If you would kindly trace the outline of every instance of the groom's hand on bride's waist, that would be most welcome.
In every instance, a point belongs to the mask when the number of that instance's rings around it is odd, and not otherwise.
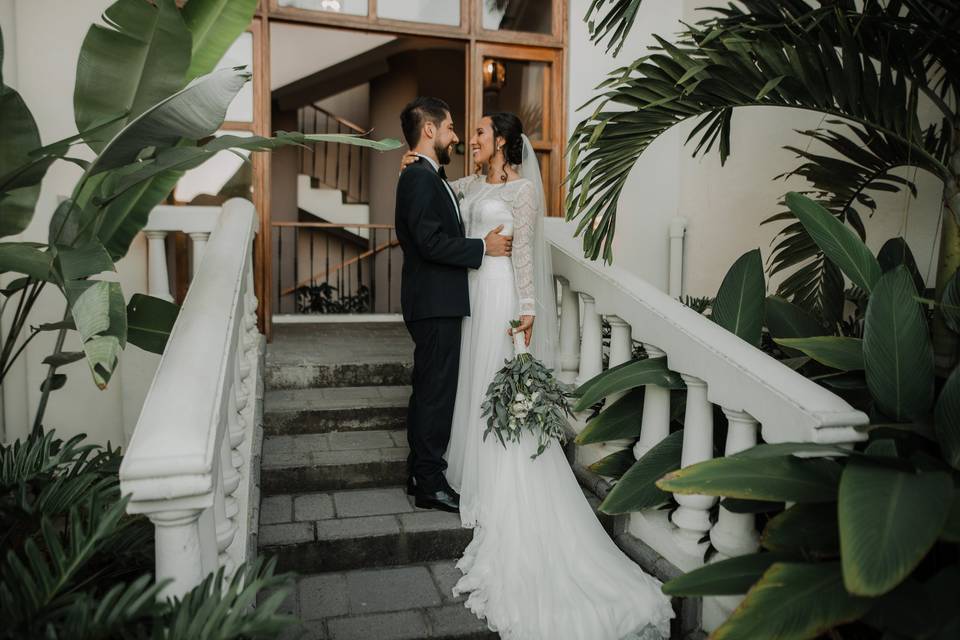
[[[503,225],[500,225],[488,233],[484,239],[485,254],[494,257],[510,256],[512,251],[512,236],[504,236],[499,234],[503,229]]]

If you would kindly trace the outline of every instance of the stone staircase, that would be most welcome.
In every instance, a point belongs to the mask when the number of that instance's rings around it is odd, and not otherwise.
[[[260,553],[278,558],[278,570],[297,573],[296,587],[281,608],[304,621],[282,637],[315,640],[485,640],[498,638],[450,592],[461,573],[454,566],[473,534],[460,526],[458,515],[416,508],[405,490],[407,451],[405,425],[413,347],[403,323],[288,324],[274,325],[274,340],[268,345],[265,365],[264,432],[260,472],[261,501],[258,540]],[[626,533],[626,518],[599,515],[602,524],[627,555],[663,581],[677,574],[647,546]],[[611,485],[575,462],[573,468],[594,510]],[[685,607],[675,638],[702,638],[688,632],[699,623],[694,608]],[[575,460],[572,443],[567,458]]]
[[[497,637],[450,593],[460,574],[454,563],[471,539],[472,531],[461,528],[458,515],[415,508],[404,487],[407,450],[405,424],[413,346],[402,323],[276,325],[266,359],[259,540],[260,553],[277,557],[279,570],[297,572],[296,587],[282,608],[304,621],[283,637],[316,640],[411,640],[415,639],[478,640]]]

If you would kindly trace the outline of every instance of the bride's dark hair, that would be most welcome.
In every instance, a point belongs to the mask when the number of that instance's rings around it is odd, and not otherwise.
[[[522,161],[523,143],[522,139],[523,129],[521,121],[515,114],[507,112],[498,112],[487,115],[491,121],[494,138],[503,137],[505,142],[502,150],[507,163],[514,165],[520,165]]]

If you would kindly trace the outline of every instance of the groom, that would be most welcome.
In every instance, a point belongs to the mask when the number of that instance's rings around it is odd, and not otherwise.
[[[448,484],[443,473],[447,465],[443,456],[449,441],[458,377],[462,318],[470,314],[466,269],[478,269],[484,256],[510,256],[512,238],[499,235],[502,225],[483,238],[466,238],[457,200],[446,180],[443,165],[449,163],[451,150],[458,142],[448,105],[438,98],[418,97],[405,107],[400,117],[403,134],[409,147],[421,157],[402,171],[397,185],[395,227],[404,257],[401,286],[401,304],[404,320],[415,345],[413,377],[407,422],[409,448],[407,492],[415,497],[415,506],[455,512],[459,510],[459,496]]]

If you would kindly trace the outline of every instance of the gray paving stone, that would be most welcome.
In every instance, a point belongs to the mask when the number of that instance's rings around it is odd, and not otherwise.
[[[333,498],[338,516],[342,518],[402,513],[414,511],[403,488],[388,488],[383,489],[357,490],[333,493]]]
[[[306,453],[314,451],[325,451],[329,450],[328,434],[320,433],[318,434],[286,435],[269,436],[264,439],[263,452],[265,456],[270,455],[294,453]]]
[[[329,640],[322,622],[317,621],[310,623],[296,622],[285,629],[281,634],[277,636],[277,640]]]
[[[452,590],[463,574],[456,567],[454,562],[433,563],[429,568],[444,602],[452,603],[463,602],[466,598],[468,594],[463,594],[457,597],[453,596]]]
[[[434,635],[439,637],[465,635],[469,632],[481,632],[489,629],[486,623],[461,604],[454,604],[438,608],[428,609],[426,613],[430,620]]]
[[[447,530],[456,530],[461,528],[461,522],[458,514],[431,510],[419,510],[413,513],[405,513],[399,515],[401,526],[405,532],[413,532]]]
[[[345,615],[349,612],[346,576],[341,573],[332,573],[306,577],[299,582],[300,615],[303,620],[312,620]]]
[[[261,501],[260,510],[260,524],[265,525],[292,522],[292,501],[290,496],[283,495],[275,496],[264,497]]]
[[[381,456],[384,461],[406,461],[409,454],[409,450],[405,444],[398,447],[393,447],[382,449],[380,450]]]
[[[395,516],[389,515],[373,516],[317,521],[316,524],[318,540],[352,539],[373,536],[394,535],[399,534],[400,530],[399,524]]]
[[[312,541],[314,538],[314,526],[312,522],[301,522],[297,523],[277,524],[261,526],[259,532],[259,545],[266,546],[288,545]]]
[[[388,431],[351,431],[349,432],[335,432],[328,434],[329,438],[330,449],[334,451],[365,449],[391,448],[395,445]]]
[[[390,613],[347,617],[328,620],[328,629],[331,640],[411,640],[429,637],[429,630],[423,614],[417,611],[402,611]]]
[[[335,517],[335,513],[333,499],[329,494],[323,493],[294,496],[293,502],[294,518],[297,521],[308,521],[329,519]]]
[[[346,576],[350,612],[354,615],[421,608],[441,605],[442,600],[427,568],[422,566],[409,566],[395,568],[348,572]]]
[[[408,446],[407,434],[406,430],[397,430],[391,432],[391,437],[393,440],[396,447],[401,448],[407,448]]]

